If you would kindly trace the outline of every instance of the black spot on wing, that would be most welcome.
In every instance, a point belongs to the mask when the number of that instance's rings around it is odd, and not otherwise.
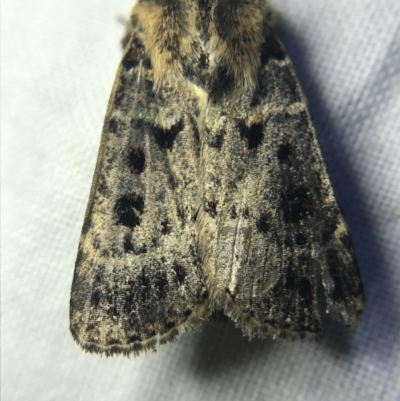
[[[144,202],[143,198],[139,195],[135,194],[129,194],[123,196],[119,198],[115,205],[114,209],[116,213],[117,217],[117,224],[132,228],[140,224],[139,216],[143,211],[144,206]]]
[[[128,71],[138,66],[140,61],[141,55],[143,54],[144,50],[144,46],[142,45],[137,42],[133,42],[130,48],[125,55],[125,56],[122,61],[122,66]]]
[[[92,292],[92,294],[90,302],[91,306],[92,306],[97,309],[100,303],[101,298],[101,294],[100,290],[96,289],[96,290]]]
[[[143,172],[144,171],[145,161],[145,155],[142,149],[138,146],[133,146],[127,158],[127,163],[129,167],[132,174],[139,174]]]
[[[154,132],[154,137],[157,144],[161,149],[171,149],[174,143],[177,136],[183,129],[183,120],[179,120],[178,122],[174,124],[171,128],[167,129],[157,127]]]
[[[252,150],[258,147],[262,142],[264,136],[263,129],[263,123],[257,123],[253,124],[249,127],[242,122],[238,122],[237,125],[241,138],[247,140],[247,146],[248,150]]]

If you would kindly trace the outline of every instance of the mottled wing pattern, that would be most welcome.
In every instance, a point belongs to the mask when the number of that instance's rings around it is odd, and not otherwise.
[[[124,39],[126,49],[118,72],[105,121],[100,150],[80,243],[71,296],[71,330],[74,337],[86,350],[105,353],[136,353],[174,339],[180,332],[190,330],[214,310],[222,310],[250,337],[266,335],[300,337],[317,335],[321,331],[317,291],[323,286],[328,311],[351,327],[355,326],[364,305],[364,291],[350,235],[332,188],[303,96],[291,63],[269,24],[271,13],[265,0],[140,0],[133,9],[131,26]]]
[[[154,348],[157,344],[173,340],[179,332],[191,329],[209,314],[206,291],[201,278],[201,268],[197,252],[198,235],[195,225],[195,217],[198,201],[199,140],[185,111],[186,93],[175,80],[175,85],[163,85],[155,92],[151,64],[141,30],[134,27],[125,38],[126,49],[118,71],[105,120],[98,160],[81,238],[72,289],[70,308],[70,328],[75,339],[85,350],[104,353],[137,353],[142,350]]]
[[[299,337],[319,334],[320,330],[317,289],[322,282],[327,302],[328,311],[337,318],[341,316],[347,325],[354,327],[364,306],[364,292],[351,238],[331,185],[305,102],[291,63],[282,46],[265,19],[263,27],[263,43],[260,48],[260,74],[257,87],[226,90],[218,88],[209,102],[202,132],[202,147],[201,151],[203,203],[199,214],[200,244],[207,284],[213,301],[241,327],[244,333],[251,337],[264,335]]]

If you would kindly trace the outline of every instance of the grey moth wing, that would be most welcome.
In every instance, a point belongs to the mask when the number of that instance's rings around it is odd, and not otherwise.
[[[106,114],[99,153],[80,241],[71,293],[70,310],[70,329],[75,340],[87,351],[107,354],[136,354],[143,350],[154,349],[158,344],[174,340],[180,332],[192,330],[209,312],[207,294],[201,276],[201,267],[197,252],[198,235],[195,225],[195,216],[198,206],[197,196],[199,159],[199,141],[194,132],[184,105],[184,95],[176,85],[166,85],[155,92],[150,57],[142,39],[143,33],[132,26],[125,37],[126,47],[118,71]]]
[[[243,85],[239,90],[233,84],[231,89],[217,87],[213,95],[215,100],[210,102],[204,122],[201,153],[203,198],[199,216],[200,246],[206,280],[215,307],[221,308],[240,327],[247,336],[318,337],[321,329],[317,292],[318,287],[323,287],[328,312],[352,328],[357,324],[365,302],[362,280],[350,234],[332,187],[302,91],[292,64],[265,16],[260,28],[262,39],[259,49],[259,71],[255,87]],[[238,20],[233,25],[243,32],[238,12]],[[229,67],[224,72],[225,82],[229,82]],[[230,47],[240,47],[240,41],[236,40]],[[233,54],[226,40],[227,54]],[[248,43],[243,39],[243,53]]]

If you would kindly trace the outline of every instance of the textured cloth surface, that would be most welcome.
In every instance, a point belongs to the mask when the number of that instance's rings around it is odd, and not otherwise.
[[[283,18],[281,37],[292,59],[309,102],[310,108],[340,200],[352,231],[366,287],[368,303],[357,333],[350,335],[339,325],[328,320],[324,326],[324,339],[320,342],[291,342],[267,339],[248,342],[234,326],[205,324],[199,332],[181,336],[178,342],[137,358],[105,358],[84,353],[72,340],[68,326],[69,295],[79,237],[99,144],[102,122],[120,53],[118,40],[124,27],[115,20],[118,14],[129,14],[131,0],[64,0],[3,0],[1,6],[1,132],[2,136],[1,279],[1,399],[5,401],[34,400],[147,400],[266,400],[347,401],[400,400],[400,70],[400,1],[338,0],[333,2],[309,0],[275,0]]]

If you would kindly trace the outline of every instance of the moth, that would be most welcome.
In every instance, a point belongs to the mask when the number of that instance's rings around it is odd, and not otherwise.
[[[140,0],[134,7],[123,42],[124,50],[106,114],[99,153],[81,236],[72,287],[70,306],[70,329],[75,340],[87,351],[107,354],[137,354],[176,339],[179,334],[196,328],[215,311],[223,311],[249,338],[266,336],[298,338],[317,337],[321,330],[318,289],[322,288],[328,312],[352,328],[356,326],[365,302],[362,280],[349,230],[335,196],[309,115],[305,99],[291,63],[272,27],[273,13],[266,0]]]

